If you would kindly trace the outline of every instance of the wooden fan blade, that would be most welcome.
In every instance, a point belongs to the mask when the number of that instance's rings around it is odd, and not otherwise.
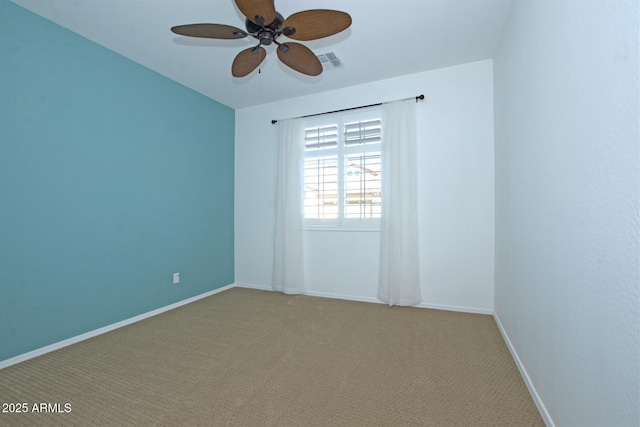
[[[221,24],[210,24],[204,23],[202,24],[194,24],[175,26],[170,29],[173,33],[185,36],[218,39],[239,39],[247,36],[246,32],[235,27]]]
[[[249,74],[259,66],[266,56],[266,50],[260,46],[246,49],[240,52],[235,58],[232,65],[232,75],[235,77],[243,77]]]
[[[276,16],[276,12],[274,4],[274,0],[235,0],[235,2],[240,11],[251,21],[260,26],[266,26],[273,22]]]
[[[278,57],[284,64],[301,73],[312,76],[316,76],[322,73],[322,65],[314,53],[307,47],[299,43],[287,42],[278,47],[277,52]]]
[[[339,11],[318,9],[319,10],[308,10],[299,12],[292,15],[285,20],[282,26],[284,34],[288,37],[295,40],[306,41],[318,39],[330,36],[338,33],[348,28],[352,22],[350,15],[344,12]],[[287,35],[287,27],[295,28],[295,33],[291,35]]]

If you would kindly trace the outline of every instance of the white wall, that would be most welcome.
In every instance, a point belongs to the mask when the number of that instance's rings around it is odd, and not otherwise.
[[[512,7],[494,63],[495,87],[496,157],[496,279],[495,312],[549,424],[561,426],[640,426],[640,349],[638,214],[639,167],[638,0],[516,0]]]
[[[236,133],[235,276],[237,284],[270,288],[273,246],[274,196],[276,145],[276,127],[270,123],[271,119],[285,118],[411,97],[423,93],[427,98],[418,104],[418,120],[421,268],[424,305],[491,313],[493,308],[494,224],[493,81],[492,61],[481,61],[367,84],[250,108],[236,110]],[[377,287],[379,236],[378,232],[336,232],[306,231],[305,236],[306,278],[308,293],[375,301]]]

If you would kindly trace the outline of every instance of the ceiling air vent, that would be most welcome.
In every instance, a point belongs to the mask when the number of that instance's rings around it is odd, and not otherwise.
[[[345,66],[340,59],[336,55],[334,52],[330,52],[318,55],[316,55],[322,65],[324,70],[328,70],[336,68],[342,68]]]

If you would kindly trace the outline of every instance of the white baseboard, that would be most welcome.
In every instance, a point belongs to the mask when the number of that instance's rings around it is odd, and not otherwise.
[[[184,300],[142,314],[80,335],[19,355],[2,361],[0,361],[0,369],[19,363],[82,341],[111,331],[162,313],[204,298],[224,291],[233,288],[235,284],[231,284],[226,286],[206,292]]]
[[[478,308],[474,307],[458,306],[438,304],[434,304],[422,302],[415,307],[434,309],[440,310],[460,312],[478,314],[493,315],[493,310],[491,309]]]
[[[547,427],[555,427],[555,424],[552,419],[542,400],[536,390],[525,368],[520,359],[507,334],[497,314],[493,312],[493,316],[507,346],[516,364],[534,402],[535,403],[542,418]]]
[[[493,315],[493,311],[489,309],[459,306],[425,303],[420,303],[414,307],[451,311],[479,314]],[[371,303],[384,304],[383,302],[374,297],[365,297],[361,296],[330,293],[326,292],[310,291],[306,291],[304,295],[328,298]],[[252,284],[236,283],[235,286],[243,288],[260,290],[273,291],[272,287],[267,285],[256,285]]]
[[[475,308],[469,307],[424,303],[424,302],[414,306],[418,308],[424,308],[469,313],[493,315],[493,310]],[[338,294],[310,291],[309,291],[304,293],[306,295],[347,300],[383,304],[387,304],[374,297],[365,297],[349,295]]]
[[[319,297],[335,299],[340,299],[344,300],[364,302],[380,303],[382,302],[375,298],[371,298],[348,295],[328,293],[323,292],[309,291],[305,291],[303,295]],[[236,283],[235,287],[243,288],[278,292],[273,290],[272,286],[262,285],[247,284],[241,283]]]
[[[237,283],[236,282],[235,287],[251,289],[262,290],[269,291],[273,291],[273,289],[271,286],[263,285],[257,285],[249,284]]]
[[[356,296],[352,295],[339,294],[322,292],[312,291],[307,291],[303,294],[305,295],[325,298],[346,300],[351,301],[365,302],[374,303],[383,303],[376,298]]]

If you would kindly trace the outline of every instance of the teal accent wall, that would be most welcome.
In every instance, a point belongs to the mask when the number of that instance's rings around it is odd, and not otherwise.
[[[0,225],[0,361],[129,318],[232,283],[234,279],[233,240],[234,146],[234,111],[183,86],[5,0],[0,0]],[[180,272],[181,284],[172,285],[172,272]]]

